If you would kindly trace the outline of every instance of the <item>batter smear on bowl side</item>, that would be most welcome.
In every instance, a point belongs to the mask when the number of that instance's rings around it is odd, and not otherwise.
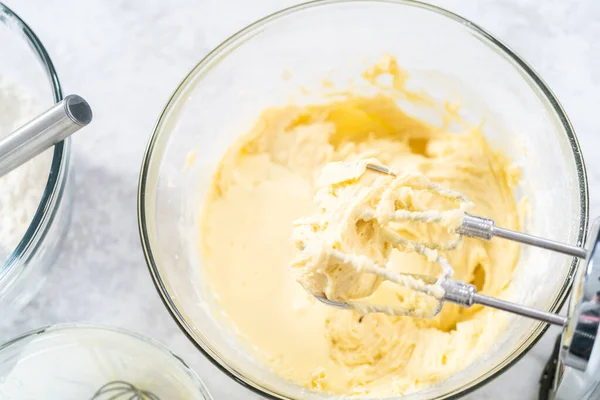
[[[479,307],[466,309],[447,303],[439,315],[431,319],[389,316],[382,314],[361,315],[353,311],[334,309],[319,302],[296,281],[289,265],[302,253],[291,238],[294,220],[318,213],[313,198],[318,189],[317,181],[325,166],[331,162],[375,159],[397,172],[422,174],[430,181],[464,194],[474,205],[470,213],[494,219],[500,226],[517,230],[520,226],[513,192],[517,179],[509,159],[490,147],[479,128],[470,128],[458,134],[413,118],[400,109],[392,91],[410,100],[403,88],[406,75],[389,56],[364,75],[376,86],[379,75],[391,75],[392,89],[370,97],[348,94],[329,103],[302,107],[293,105],[265,110],[255,127],[230,147],[218,165],[201,218],[202,253],[206,277],[220,307],[254,355],[282,377],[311,389],[332,393],[380,397],[409,393],[442,381],[467,366],[488,350],[506,326],[506,314]],[[439,252],[453,266],[455,279],[475,284],[483,294],[502,297],[509,285],[519,256],[518,244],[507,241],[484,241],[466,238],[456,250]],[[391,261],[388,267],[404,272],[436,276],[441,266],[418,254],[373,247],[371,256]],[[351,287],[369,300],[383,304],[419,303],[414,292],[388,282],[365,281]],[[442,225],[411,223],[402,227],[403,234],[412,239],[433,242],[448,234]],[[435,197],[424,194],[407,200],[432,208],[440,208]]]

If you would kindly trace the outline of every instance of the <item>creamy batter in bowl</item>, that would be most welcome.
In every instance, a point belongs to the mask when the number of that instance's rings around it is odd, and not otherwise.
[[[486,120],[481,131],[493,147],[506,153],[522,170],[521,184],[515,188],[516,199],[529,198],[529,210],[521,228],[526,231],[575,244],[584,238],[587,225],[587,190],[583,163],[574,134],[560,106],[545,85],[519,58],[484,32],[456,16],[432,7],[408,2],[320,2],[296,7],[271,16],[234,36],[203,60],[180,85],[160,118],[146,154],[140,182],[140,228],[150,270],[166,305],[192,341],[224,370],[244,384],[267,397],[325,399],[325,394],[311,391],[280,377],[255,358],[251,344],[244,343],[219,307],[219,300],[207,284],[200,252],[200,216],[217,164],[231,145],[252,128],[263,110],[276,106],[331,103],[336,98],[333,92],[349,90],[370,97],[385,90],[364,84],[359,75],[386,52],[392,54],[410,75],[402,85],[412,93],[426,92],[439,105],[448,99],[447,110],[459,104],[462,119],[476,123]],[[465,393],[506,368],[536,342],[544,327],[531,321],[509,318],[508,329],[489,346],[489,350],[465,369],[446,380],[405,397],[421,399],[446,398]],[[573,260],[523,247],[507,298],[547,310],[557,310],[564,299],[574,264]],[[410,96],[397,104],[408,113],[431,123],[440,123],[438,111]],[[270,317],[259,308],[248,317],[258,326]],[[298,349],[302,350],[302,332],[298,332]],[[272,297],[256,288],[257,295]]]

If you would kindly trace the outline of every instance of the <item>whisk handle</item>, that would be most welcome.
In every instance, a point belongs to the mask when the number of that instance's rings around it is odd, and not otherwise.
[[[495,226],[495,222],[491,219],[476,216],[468,214],[464,216],[462,225],[456,230],[460,234],[469,237],[474,237],[489,240],[494,236],[545,249],[583,259],[587,258],[587,251],[580,247],[574,246],[551,240]]]

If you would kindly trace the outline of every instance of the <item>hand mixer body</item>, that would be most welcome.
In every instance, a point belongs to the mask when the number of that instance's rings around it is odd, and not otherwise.
[[[579,399],[584,400],[600,398],[600,345],[598,345],[598,332],[600,325],[600,219],[597,219],[594,223],[588,238],[587,247],[589,252],[589,256],[584,267],[579,270],[573,285],[569,307],[569,321],[564,330],[562,336],[560,360],[561,364],[557,371],[555,379],[554,399],[559,400]]]

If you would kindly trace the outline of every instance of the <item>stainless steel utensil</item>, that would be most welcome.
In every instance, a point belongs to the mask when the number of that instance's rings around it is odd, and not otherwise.
[[[83,127],[88,125],[92,119],[92,111],[88,103],[81,97],[77,95],[68,95],[60,102],[0,140],[0,177],[28,161],[45,150],[60,142]]]

